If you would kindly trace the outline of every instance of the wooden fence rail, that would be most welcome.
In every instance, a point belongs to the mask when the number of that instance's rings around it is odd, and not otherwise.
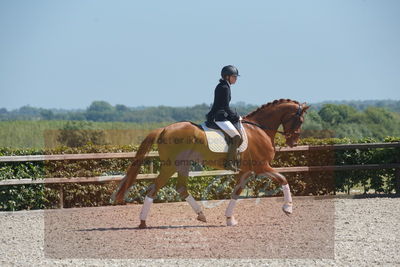
[[[74,154],[64,154],[42,155],[33,155],[11,156],[0,156],[0,162],[23,162],[46,161],[74,160],[84,160],[107,159],[112,159],[131,158],[135,157],[136,153],[134,152],[122,152],[118,153],[96,153]],[[393,148],[400,147],[400,142],[395,142],[391,143],[376,143],[354,144],[321,145],[313,146],[306,145],[304,146],[299,146],[291,148],[287,147],[277,147],[276,150],[278,152],[286,152],[307,151],[330,150],[342,150],[361,149],[384,148]],[[147,157],[158,157],[158,151],[152,151],[148,153]]]
[[[57,161],[68,160],[87,160],[114,159],[133,158],[137,154],[134,152],[123,152],[121,153],[98,153],[76,154],[37,155],[9,156],[0,156],[0,163],[13,162]],[[395,169],[396,181],[396,190],[400,193],[400,161],[398,158],[396,163],[386,164],[345,165],[319,166],[305,166],[283,167],[274,168],[278,171],[282,173],[299,172],[332,171],[357,170],[384,169]],[[56,184],[79,183],[104,183],[120,181],[124,175],[111,175],[109,176],[85,177],[63,178],[24,179],[10,179],[0,180],[0,186],[37,184]],[[291,148],[285,147],[277,147],[276,152],[285,152],[333,150],[371,149],[380,148],[400,148],[400,142],[393,142],[391,143],[376,143],[354,144],[323,145],[313,146],[300,146]],[[224,170],[214,170],[212,171],[190,171],[189,176],[193,177],[204,176],[231,175],[235,172]],[[151,173],[147,174],[139,174],[137,179],[154,179],[159,175],[156,173]],[[147,157],[158,157],[158,152],[152,151],[148,153]],[[62,185],[60,188],[60,202],[62,207],[63,199]],[[150,172],[153,170],[151,161]],[[176,173],[171,177],[177,177]]]

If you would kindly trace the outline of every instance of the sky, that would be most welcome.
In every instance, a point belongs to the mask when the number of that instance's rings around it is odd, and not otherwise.
[[[103,100],[113,104],[123,104],[129,106],[188,106],[213,102],[214,89],[218,82],[221,68],[229,63],[238,67],[240,75],[237,84],[232,86],[232,104],[240,101],[251,104],[263,104],[276,99],[287,98],[310,103],[332,100],[400,99],[400,0],[333,0],[271,1],[263,0],[241,1],[237,0],[201,1],[167,0],[140,1],[128,0],[73,0],[69,1],[53,0],[0,0],[0,108],[15,109],[25,105],[47,108],[80,109],[88,107],[92,101]]]

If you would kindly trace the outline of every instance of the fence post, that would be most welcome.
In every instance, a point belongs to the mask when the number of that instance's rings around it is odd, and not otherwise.
[[[395,169],[395,190],[397,195],[400,195],[400,167],[396,168]],[[399,150],[396,157],[396,162],[400,164],[400,148]]]
[[[397,195],[400,195],[400,168],[395,168],[395,191]]]
[[[62,208],[64,207],[64,197],[63,186],[64,185],[60,184],[59,189],[59,208],[63,209]]]

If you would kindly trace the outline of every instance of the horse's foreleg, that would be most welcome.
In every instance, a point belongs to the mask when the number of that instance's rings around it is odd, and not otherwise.
[[[242,173],[237,174],[236,178],[237,182],[235,187],[231,195],[231,199],[228,205],[226,210],[225,215],[227,219],[227,226],[233,226],[237,224],[238,223],[235,219],[233,215],[233,211],[241,192],[244,188],[247,181],[247,179],[253,172],[249,171],[248,172]]]
[[[197,220],[204,222],[206,222],[206,218],[200,206],[189,192],[188,193],[187,186],[187,182],[188,176],[185,176],[180,173],[178,173],[177,184],[176,189],[182,198],[186,200],[193,210],[197,215]]]
[[[262,175],[268,176],[279,183],[282,187],[283,194],[284,196],[284,203],[282,209],[287,215],[292,214],[293,210],[293,207],[292,198],[289,185],[286,178],[281,174],[277,172],[273,171],[269,171],[261,174]]]

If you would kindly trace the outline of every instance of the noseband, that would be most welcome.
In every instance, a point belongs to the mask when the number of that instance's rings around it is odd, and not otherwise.
[[[290,130],[289,132],[283,131],[277,131],[277,133],[279,133],[285,136],[285,138],[289,138],[296,134],[299,134],[300,132],[299,130],[295,130],[298,125],[297,123],[296,125],[296,120],[301,116],[303,109],[301,105],[302,104],[299,104],[298,109],[294,116],[283,122],[281,123],[284,124],[285,124],[290,121],[294,121],[291,124]],[[264,130],[275,130],[266,126],[253,122],[245,120],[242,120],[242,123],[245,123],[253,125],[258,127]]]

